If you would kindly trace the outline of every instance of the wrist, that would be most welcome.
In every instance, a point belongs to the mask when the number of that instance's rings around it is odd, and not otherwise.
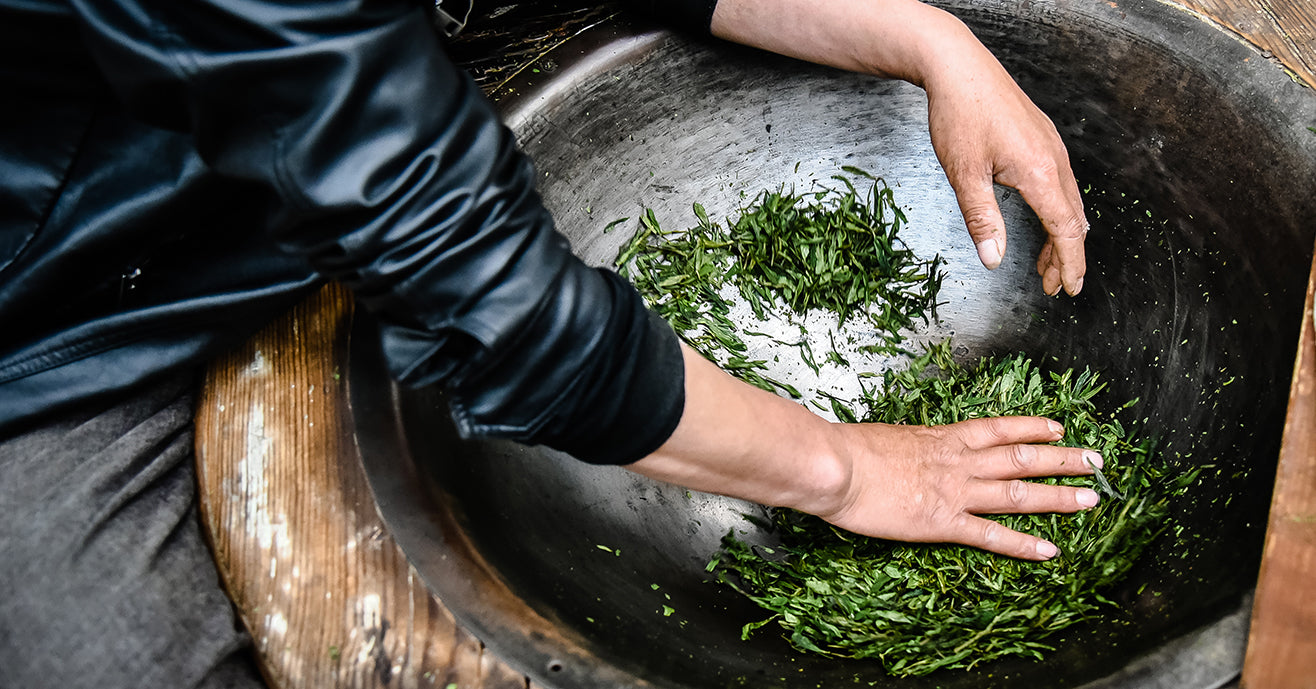
[[[981,70],[984,60],[994,63],[995,59],[965,24],[953,15],[939,8],[917,3],[918,8],[911,10],[913,17],[907,24],[902,51],[903,72],[895,76],[930,91],[968,79]]]
[[[849,501],[854,475],[853,453],[848,450],[845,443],[847,426],[841,423],[830,423],[820,417],[815,417],[820,425],[814,441],[808,445],[811,451],[799,475],[801,485],[795,491],[796,495],[794,500],[783,501],[783,506],[819,516],[834,514],[842,510]]]

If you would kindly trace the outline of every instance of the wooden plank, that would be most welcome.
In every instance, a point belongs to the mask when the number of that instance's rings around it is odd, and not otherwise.
[[[342,375],[352,303],[343,288],[329,287],[213,365],[207,377],[197,410],[198,462],[202,519],[212,543],[219,571],[254,641],[270,685],[288,689],[336,687],[407,689],[456,685],[465,689],[526,689],[528,680],[497,660],[455,622],[449,611],[429,592],[382,525],[339,411],[347,405]]]
[[[1261,48],[1272,59],[1310,86],[1316,89],[1316,3],[1311,0],[1179,0],[1173,3],[1199,14]]]
[[[1312,585],[1316,567],[1316,328],[1313,323],[1313,296],[1316,292],[1316,264],[1312,265],[1284,433],[1250,631],[1242,685],[1250,689],[1316,689],[1316,586]]]
[[[256,645],[262,671],[274,689],[458,687],[462,689],[533,689],[534,683],[484,650],[483,644],[457,625],[447,608],[427,590],[378,517],[347,429],[342,427],[340,413],[348,404],[339,372],[345,370],[352,306],[347,291],[332,285],[209,367],[197,416],[197,456],[201,513],[223,581]],[[483,19],[484,29],[471,31],[450,45],[452,58],[467,66],[484,91],[496,91],[510,73],[535,60],[602,16],[602,9],[548,0],[533,7],[489,8],[504,17],[501,24]]]
[[[1251,622],[1242,680],[1244,689],[1316,689],[1316,588],[1312,583],[1312,572],[1316,570],[1316,363],[1316,335],[1313,331],[1313,295],[1316,291],[1316,267],[1314,263],[1307,294],[1274,493]],[[1180,4],[1248,40],[1306,84],[1316,88],[1316,4],[1310,0],[1181,0]]]

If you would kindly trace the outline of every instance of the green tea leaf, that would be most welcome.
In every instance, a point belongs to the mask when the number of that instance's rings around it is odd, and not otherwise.
[[[908,544],[863,537],[840,530],[815,517],[790,510],[773,510],[773,531],[780,540],[771,559],[730,532],[711,564],[716,580],[737,590],[772,614],[745,628],[747,634],[772,622],[797,649],[837,657],[878,659],[892,676],[911,676],[949,669],[968,669],[1004,657],[1042,658],[1051,648],[1045,642],[1058,632],[1106,611],[1119,614],[1102,592],[1127,575],[1152,540],[1166,528],[1169,499],[1184,490],[1178,475],[1157,458],[1149,443],[1130,436],[1119,423],[1097,409],[1092,401],[1104,384],[1093,370],[1045,372],[1024,355],[983,359],[970,368],[954,361],[948,341],[929,347],[905,369],[884,371],[885,388],[860,400],[862,411],[851,414],[869,422],[947,424],[971,418],[1017,414],[1044,416],[1064,423],[1068,442],[1080,439],[1103,455],[1106,464],[1095,477],[1068,477],[1046,481],[1076,486],[1096,482],[1120,498],[1073,515],[1014,515],[995,517],[1007,526],[1052,540],[1064,555],[1044,563],[1027,562],[955,545]]]

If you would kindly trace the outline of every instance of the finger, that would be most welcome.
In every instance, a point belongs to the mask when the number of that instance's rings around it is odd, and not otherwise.
[[[994,270],[1001,264],[1006,244],[1006,234],[1004,221],[996,201],[992,180],[989,173],[976,174],[967,179],[957,174],[948,173],[948,179],[956,193],[957,201],[968,232],[977,249],[978,256],[983,265],[990,270]]]
[[[1047,560],[1058,554],[1058,548],[1053,544],[1040,538],[1012,530],[996,522],[967,514],[962,514],[954,526],[954,536],[948,540],[1004,555],[1021,559],[1037,561]]]
[[[1067,293],[1071,296],[1075,296],[1082,290],[1085,274],[1085,240],[1087,232],[1087,225],[1085,220],[1080,235],[1075,237],[1060,236],[1052,238],[1056,247],[1052,254],[1059,260],[1057,265],[1061,280]],[[1053,266],[1057,263],[1054,259]]]
[[[1038,255],[1036,266],[1037,272],[1039,276],[1045,276],[1047,270],[1051,264],[1053,259],[1053,252],[1054,246],[1049,237],[1048,237]]]
[[[1050,296],[1056,296],[1061,288],[1060,278],[1058,269],[1054,269],[1052,265],[1055,260],[1054,249],[1054,244],[1048,236],[1039,253],[1036,266],[1038,275],[1042,278],[1042,286],[1044,293]]]
[[[957,423],[948,427],[958,434],[962,443],[970,449],[977,450],[1023,443],[1047,443],[1057,441],[1063,437],[1064,430],[1062,425],[1052,420],[1039,417],[1009,416],[973,419]]]
[[[972,481],[964,490],[965,511],[976,514],[1009,514],[1070,513],[1095,506],[1100,500],[1100,496],[1092,489],[1069,486],[1062,486],[1016,480],[1007,481],[981,480]]]
[[[1052,261],[1047,265],[1042,273],[1042,283],[1043,291],[1049,296],[1057,296],[1063,284],[1061,269]]]
[[[1067,162],[1063,161],[1053,166],[1039,166],[1016,186],[1018,190],[1040,219],[1048,235],[1052,250],[1048,264],[1058,272],[1060,281],[1067,293],[1074,295],[1081,291],[1086,268],[1084,242],[1088,228],[1076,182]]]
[[[984,450],[973,471],[977,478],[998,480],[1053,476],[1075,476],[1092,475],[1093,467],[1100,468],[1104,465],[1101,455],[1088,449],[1044,445],[1014,444]]]

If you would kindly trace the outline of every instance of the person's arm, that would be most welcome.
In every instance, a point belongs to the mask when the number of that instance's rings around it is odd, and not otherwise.
[[[406,382],[445,386],[463,432],[550,444],[587,460],[624,463],[661,449],[634,468],[684,481],[692,487],[811,509],[858,530],[879,483],[864,478],[866,461],[830,433],[828,425],[792,403],[748,387],[678,348],[673,333],[644,309],[637,293],[612,273],[588,268],[573,256],[534,193],[532,170],[491,108],[445,58],[418,9],[407,2],[375,3],[368,12],[351,2],[318,2],[299,5],[213,0],[179,3],[162,0],[74,0],[93,54],[126,108],[150,123],[190,132],[204,160],[220,174],[249,182],[254,202],[270,208],[269,226],[284,246],[327,276],[343,280],[384,324],[384,345],[393,373]],[[785,486],[806,468],[809,457],[774,454],[785,443],[776,416],[800,424],[799,442],[833,459],[831,478],[786,495]],[[952,439],[915,448],[910,457],[961,456]],[[728,467],[725,447],[763,448],[750,462]],[[768,481],[756,479],[756,466],[773,468]]]
[[[1006,245],[1006,231],[993,191],[993,181],[1016,188],[1037,214],[1049,236],[1036,263],[1045,293],[1054,295],[1063,287],[1071,296],[1081,290],[1085,273],[1084,240],[1088,226],[1067,153],[1053,124],[1026,96],[999,63],[962,22],[942,10],[911,0],[719,0],[712,15],[711,30],[715,36],[798,58],[845,69],[902,79],[923,87],[928,94],[930,129],[935,151],[957,196],[967,227],[984,265],[992,270],[999,265]]]
[[[252,207],[268,210],[266,227],[279,246],[325,277],[347,284],[359,302],[378,317],[388,369],[404,384],[442,386],[460,432],[551,445],[588,462],[629,462],[659,447],[675,427],[682,405],[682,358],[674,335],[615,272],[589,267],[574,255],[536,193],[534,168],[471,79],[448,60],[420,4],[406,0],[319,0],[294,3],[260,0],[70,0],[92,56],[127,112],[150,124],[188,133],[210,170],[242,184]]]
[[[656,452],[626,467],[637,473],[690,488],[808,512],[856,533],[904,541],[961,543],[1024,559],[1041,560],[1056,555],[1055,545],[974,515],[1007,513],[1072,512],[1096,505],[1100,496],[1090,489],[1018,481],[1026,477],[1091,474],[1083,455],[1100,468],[1102,457],[1089,450],[1043,445],[1061,439],[1064,431],[1053,421],[1032,417],[981,419],[940,427],[831,423],[798,404],[736,380],[686,347],[686,398],[684,413],[674,433]]]
[[[739,382],[686,348],[686,404],[679,426],[660,450],[628,467],[640,474],[694,488],[806,511],[856,533],[908,541],[962,543],[1025,559],[1046,559],[1057,554],[1054,545],[975,515],[996,513],[1071,512],[1095,505],[1100,497],[1092,490],[1024,482],[1027,477],[1090,474],[1082,455],[1099,467],[1102,459],[1092,451],[1044,445],[1062,438],[1064,430],[1051,420],[1023,417],[987,419],[934,428],[864,424],[831,424],[799,405]],[[719,0],[711,16],[711,31],[716,36],[816,63],[906,80],[927,90],[933,145],[959,200],[966,224],[985,266],[996,269],[1005,249],[1005,228],[992,190],[993,181],[1016,187],[1040,217],[1049,236],[1036,265],[1047,294],[1080,292],[1085,272],[1083,242],[1087,226],[1065,149],[1051,121],[1033,105],[989,52],[958,19],[914,0]]]

